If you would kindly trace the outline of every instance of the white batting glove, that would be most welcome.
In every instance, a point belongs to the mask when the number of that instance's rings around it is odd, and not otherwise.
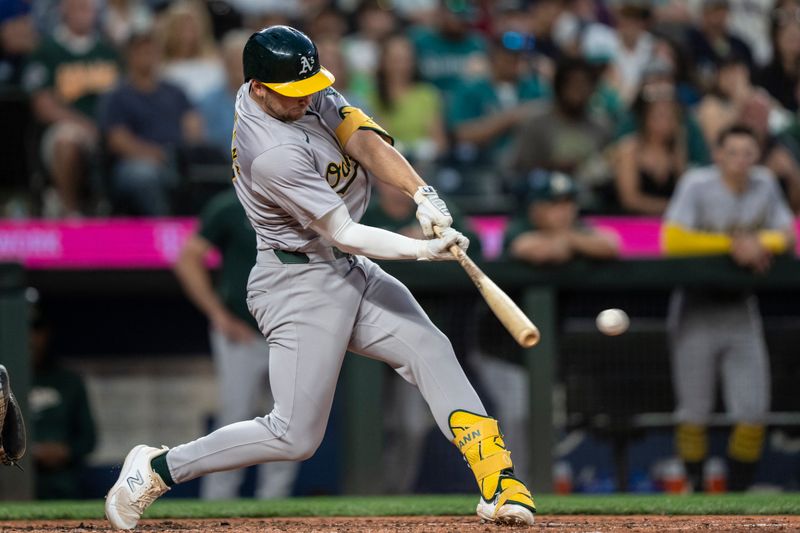
[[[420,186],[414,195],[414,199],[418,206],[416,213],[416,217],[420,223],[423,233],[426,237],[431,238],[435,236],[432,226],[437,226],[443,230],[450,227],[453,221],[452,217],[445,203],[438,195],[435,189],[431,186]]]
[[[465,252],[467,251],[469,244],[469,239],[459,232],[452,228],[447,228],[442,231],[442,236],[438,238],[427,240],[419,240],[419,246],[417,254],[418,261],[441,261],[456,260],[455,256],[450,251],[450,247],[455,244]]]

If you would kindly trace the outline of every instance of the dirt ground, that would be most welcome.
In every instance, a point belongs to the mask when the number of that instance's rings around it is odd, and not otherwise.
[[[482,523],[475,517],[378,517],[239,519],[143,520],[135,531],[166,533],[215,533],[220,532],[301,533],[456,533],[519,531],[583,532],[692,531],[726,532],[741,531],[800,531],[800,516],[560,516],[539,515],[535,526],[528,528],[511,528]],[[88,520],[84,521],[32,521],[0,522],[0,532],[87,533],[112,531],[107,521]]]

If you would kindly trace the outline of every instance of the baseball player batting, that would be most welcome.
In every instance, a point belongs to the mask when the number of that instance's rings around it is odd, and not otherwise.
[[[368,258],[395,260],[452,260],[451,245],[465,250],[470,242],[451,226],[452,219],[445,204],[391,145],[392,138],[377,124],[330,87],[335,78],[320,65],[316,46],[305,34],[286,26],[271,26],[250,36],[243,53],[245,82],[237,94],[232,146],[234,188],[257,234],[257,257],[248,282],[247,304],[269,344],[271,385],[275,403],[269,415],[228,425],[204,437],[171,449],[138,445],[126,457],[118,479],[106,497],[105,512],[113,527],[132,530],[147,507],[174,485],[208,474],[273,461],[295,461],[310,458],[323,438],[342,361],[347,350],[388,363],[402,377],[419,388],[443,434],[456,445],[474,472],[481,493],[476,513],[483,519],[505,524],[533,524],[535,507],[530,491],[517,478],[496,419],[491,418],[458,363],[449,340],[433,324],[405,286],[385,272]],[[427,239],[419,240],[357,223],[367,207],[371,181],[378,178],[412,195],[418,206],[416,215]],[[442,233],[435,239],[434,227]]]

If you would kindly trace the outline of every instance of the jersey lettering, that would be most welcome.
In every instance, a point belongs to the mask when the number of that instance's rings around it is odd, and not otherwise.
[[[345,156],[345,159],[338,163],[332,162],[327,165],[326,172],[326,180],[333,190],[341,196],[347,191],[358,173],[358,163],[353,160],[348,156]]]

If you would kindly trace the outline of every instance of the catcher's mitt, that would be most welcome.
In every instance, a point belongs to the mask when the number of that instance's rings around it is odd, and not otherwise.
[[[5,367],[0,364],[0,462],[6,465],[14,465],[23,457],[26,447],[26,433],[25,426],[21,411],[16,399],[11,391],[9,375]]]

